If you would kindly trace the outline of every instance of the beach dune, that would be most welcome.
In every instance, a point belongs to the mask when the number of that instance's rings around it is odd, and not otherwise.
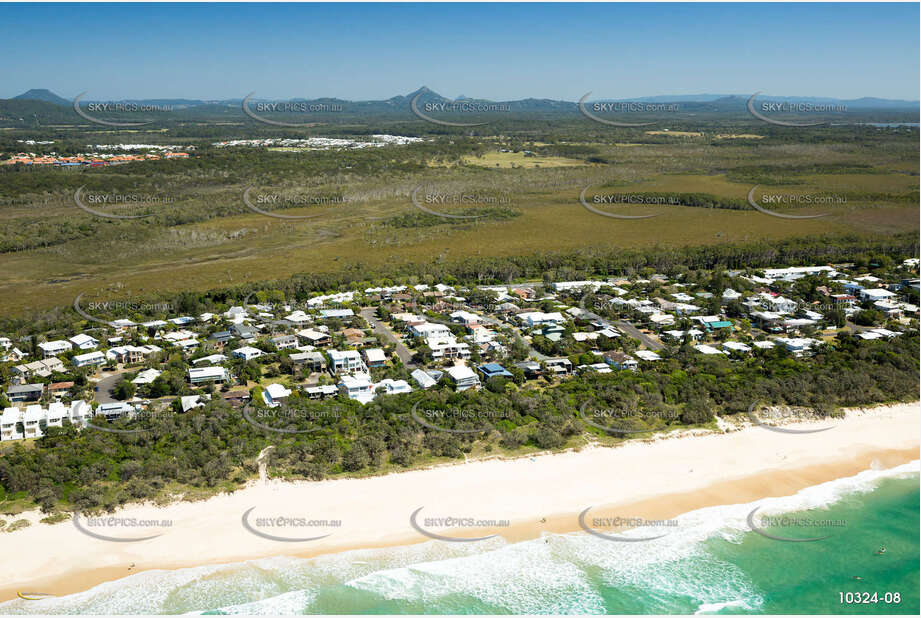
[[[245,489],[199,502],[182,502],[163,507],[136,504],[96,521],[86,517],[53,525],[39,523],[40,513],[26,514],[33,526],[0,536],[0,601],[14,598],[20,590],[64,595],[147,569],[167,569],[232,562],[278,555],[310,556],[352,549],[403,545],[445,536],[453,543],[497,533],[511,541],[537,537],[544,532],[580,531],[579,514],[589,508],[594,515],[663,519],[706,506],[750,502],[762,498],[789,495],[805,487],[854,474],[871,467],[888,468],[918,459],[921,406],[912,403],[849,411],[844,419],[791,425],[797,429],[832,428],[815,433],[783,433],[752,425],[726,433],[630,441],[613,448],[590,447],[580,451],[507,460],[475,461],[371,478],[305,482],[257,481]]]

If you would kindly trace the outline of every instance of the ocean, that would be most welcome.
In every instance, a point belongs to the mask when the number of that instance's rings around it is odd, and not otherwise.
[[[807,488],[793,496],[736,505],[705,508],[679,516],[675,526],[622,533],[622,537],[645,538],[665,533],[660,539],[630,542],[610,540],[585,533],[551,534],[535,540],[509,544],[500,539],[471,543],[431,542],[404,547],[353,551],[310,559],[274,558],[224,565],[139,573],[77,594],[34,601],[16,600],[0,604],[0,614],[59,613],[114,614],[439,614],[645,614],[919,614],[919,461],[888,470],[867,470],[858,475]],[[764,534],[751,530],[748,517],[759,506],[755,524]],[[770,539],[766,535],[788,539],[823,538],[807,542]]]

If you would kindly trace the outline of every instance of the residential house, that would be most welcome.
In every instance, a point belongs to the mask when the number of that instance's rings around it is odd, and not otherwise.
[[[465,342],[459,342],[451,336],[440,338],[433,338],[429,339],[427,344],[432,354],[433,359],[439,360],[442,359],[465,359],[470,357],[471,353],[469,344]]]
[[[288,389],[282,384],[274,383],[266,386],[263,390],[263,399],[267,405],[271,408],[279,407],[284,402],[285,402],[292,393],[292,391]]]
[[[12,385],[7,388],[6,395],[7,399],[12,403],[32,401],[38,401],[41,397],[44,391],[44,385],[38,383],[34,384],[30,384]]]
[[[136,409],[129,404],[124,402],[111,402],[109,403],[102,403],[98,405],[93,416],[104,416],[107,421],[112,422],[116,420],[133,417],[136,413]]]
[[[231,331],[238,337],[242,339],[247,340],[255,338],[258,332],[254,327],[240,323],[241,324],[235,324],[231,327]]]
[[[250,400],[250,394],[248,390],[244,389],[238,389],[236,390],[231,390],[221,395],[222,399],[227,402],[233,407],[238,409],[243,407],[246,402]]]
[[[814,339],[804,338],[777,338],[776,342],[782,345],[795,356],[803,356],[813,348],[817,344],[822,343],[819,341]]]
[[[356,400],[362,403],[367,403],[374,399],[374,395],[373,386],[370,377],[367,373],[359,371],[353,374],[342,375],[340,381],[339,386],[342,393],[346,395],[349,399]]]
[[[478,389],[480,386],[480,382],[475,372],[466,365],[460,363],[446,369],[446,372],[454,384],[457,391],[462,391],[470,389]]]
[[[888,299],[896,296],[896,294],[888,290],[881,288],[874,288],[870,289],[861,289],[859,292],[859,296],[864,300],[868,300],[874,302]]]
[[[365,342],[365,333],[361,329],[351,328],[344,328],[342,333],[346,340],[350,345],[359,346]]]
[[[289,322],[296,325],[301,325],[309,323],[313,321],[313,317],[301,310],[297,310],[284,317],[284,319]]]
[[[76,355],[73,356],[72,360],[74,367],[100,366],[106,364],[106,355],[100,351],[94,351],[88,353]]]
[[[416,369],[411,372],[411,376],[421,388],[426,389],[433,387],[437,384],[437,380],[428,372],[420,368],[421,369]]]
[[[320,311],[320,318],[325,319],[333,318],[342,319],[352,317],[356,314],[350,309],[325,309]]]
[[[403,394],[412,392],[412,387],[404,380],[397,380],[386,378],[373,385],[373,391],[375,394],[379,393],[387,395]]]
[[[69,341],[80,350],[93,350],[99,345],[99,341],[92,337],[82,333],[70,338]]]
[[[526,378],[531,379],[539,377],[541,374],[541,365],[537,361],[531,360],[527,360],[515,364],[515,366],[521,369],[524,373]]]
[[[31,362],[13,367],[12,372],[14,377],[18,377],[19,381],[23,382],[33,377],[37,377],[42,378],[51,376],[53,372],[64,373],[65,369],[63,362],[55,356],[47,359]]]
[[[549,313],[537,311],[526,311],[518,314],[518,318],[523,324],[532,329],[536,327],[553,324],[558,325],[565,323],[565,319],[560,312],[551,312]]]
[[[53,356],[71,351],[73,346],[69,341],[59,340],[51,341],[39,343],[38,347],[42,350],[44,358],[49,358]]]
[[[366,373],[367,369],[358,351],[350,350],[342,351],[334,350],[330,350],[328,354],[330,359],[330,371],[334,374],[361,372]]]
[[[275,347],[279,350],[294,348],[296,348],[298,344],[298,338],[294,335],[280,335],[271,338],[271,341]]]
[[[513,378],[512,374],[499,364],[497,363],[486,363],[477,367],[477,369],[483,376],[484,381],[494,377],[500,377]]]
[[[545,366],[557,376],[568,375],[572,374],[573,370],[573,366],[569,359],[560,357],[562,358],[548,358],[543,361]]]
[[[441,339],[452,336],[451,330],[445,325],[436,323],[423,322],[419,323],[413,322],[408,325],[408,329],[410,334],[415,337],[421,338],[426,341],[435,338]]]
[[[749,346],[740,342],[728,341],[722,344],[723,348],[739,353],[748,353],[753,349]]]
[[[222,349],[233,337],[233,332],[229,331],[219,331],[211,334],[207,340],[208,344],[218,349]]]
[[[295,363],[295,365],[307,367],[310,371],[321,371],[325,369],[327,365],[326,359],[322,353],[317,351],[311,351],[309,352],[304,352],[292,353],[289,357],[291,361]]]
[[[451,322],[468,326],[480,323],[481,319],[478,315],[466,311],[461,310],[453,312],[449,315]]]
[[[69,394],[75,383],[72,381],[65,381],[61,382],[57,382],[49,384],[46,389],[50,397],[57,399],[59,399]]]
[[[623,370],[628,370],[635,371],[638,367],[638,362],[626,353],[612,350],[604,353],[603,356],[605,362],[612,367]]]
[[[315,346],[322,346],[329,345],[332,341],[328,332],[312,329],[305,329],[297,332],[297,336],[304,340],[308,343]]]
[[[210,366],[206,367],[188,368],[188,374],[189,380],[191,384],[199,384],[211,382],[218,382],[222,383],[228,381],[230,377],[226,369],[219,366]]]
[[[263,351],[257,348],[250,346],[244,346],[232,351],[231,355],[234,358],[242,359],[246,361],[252,360],[260,357],[264,355]]]
[[[132,382],[134,384],[140,385],[152,383],[155,379],[161,375],[161,371],[151,368],[139,372]]]
[[[382,367],[386,364],[386,356],[383,350],[379,348],[371,348],[364,351],[366,363],[369,368]]]

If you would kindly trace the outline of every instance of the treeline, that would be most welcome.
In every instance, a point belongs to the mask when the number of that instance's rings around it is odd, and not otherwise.
[[[832,416],[838,407],[917,399],[918,336],[903,335],[890,341],[861,342],[845,333],[811,359],[796,359],[781,349],[768,350],[738,362],[700,355],[686,346],[666,349],[663,360],[636,372],[625,371],[576,378],[538,390],[522,389],[512,380],[492,378],[486,390],[456,393],[445,387],[404,395],[380,397],[364,406],[343,398],[322,402],[304,401],[295,396],[284,409],[247,408],[245,414],[218,400],[193,411],[117,423],[118,428],[143,430],[132,435],[86,429],[52,428],[30,448],[18,443],[4,450],[0,462],[0,500],[35,502],[44,510],[111,510],[126,502],[155,498],[174,491],[191,495],[237,488],[256,473],[255,458],[263,447],[273,445],[268,461],[271,477],[317,480],[338,475],[366,474],[411,467],[440,458],[460,458],[470,452],[516,452],[522,449],[557,449],[581,443],[584,435],[607,441],[641,432],[710,423],[715,415],[743,415],[753,403],[803,407]],[[289,432],[268,431],[246,419],[262,425]]]
[[[180,313],[195,314],[223,305],[238,304],[252,291],[271,290],[289,301],[302,302],[316,294],[402,283],[442,283],[460,285],[502,284],[525,280],[555,281],[659,273],[671,276],[715,269],[749,271],[774,267],[856,262],[874,271],[919,254],[918,237],[911,232],[876,238],[851,235],[824,235],[749,243],[633,249],[585,248],[575,252],[545,252],[522,256],[492,257],[466,257],[456,261],[438,260],[408,264],[395,264],[379,266],[354,261],[338,271],[302,273],[286,279],[201,291],[166,294],[144,299],[153,305],[167,300]],[[0,332],[23,335],[39,334],[58,329],[71,327],[78,316],[71,311],[53,311],[0,320]]]

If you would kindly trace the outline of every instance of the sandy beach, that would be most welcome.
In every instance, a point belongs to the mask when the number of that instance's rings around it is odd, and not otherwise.
[[[141,571],[233,562],[279,555],[310,556],[353,549],[402,545],[432,540],[413,527],[411,516],[418,510],[414,523],[431,534],[459,538],[498,534],[512,541],[537,537],[542,533],[579,531],[578,514],[587,508],[598,514],[660,519],[708,506],[749,502],[762,498],[790,495],[803,488],[854,474],[871,467],[888,468],[918,459],[921,410],[918,402],[849,411],[845,418],[784,426],[799,430],[832,428],[814,433],[782,433],[751,425],[725,433],[631,441],[614,448],[587,448],[580,451],[507,460],[478,461],[376,477],[315,482],[256,482],[242,490],[195,503],[182,502],[163,507],[136,505],[120,510],[100,526],[80,517],[83,533],[70,520],[54,525],[37,523],[42,515],[33,512],[4,520],[29,519],[33,526],[1,535],[0,600],[15,598],[17,591],[68,594]],[[470,519],[459,525],[439,525],[435,518]],[[169,521],[170,525],[151,526],[148,520]],[[158,535],[146,541],[124,541]],[[118,543],[98,536],[124,539]],[[483,527],[483,520],[500,523]],[[294,542],[279,539],[312,539]]]

